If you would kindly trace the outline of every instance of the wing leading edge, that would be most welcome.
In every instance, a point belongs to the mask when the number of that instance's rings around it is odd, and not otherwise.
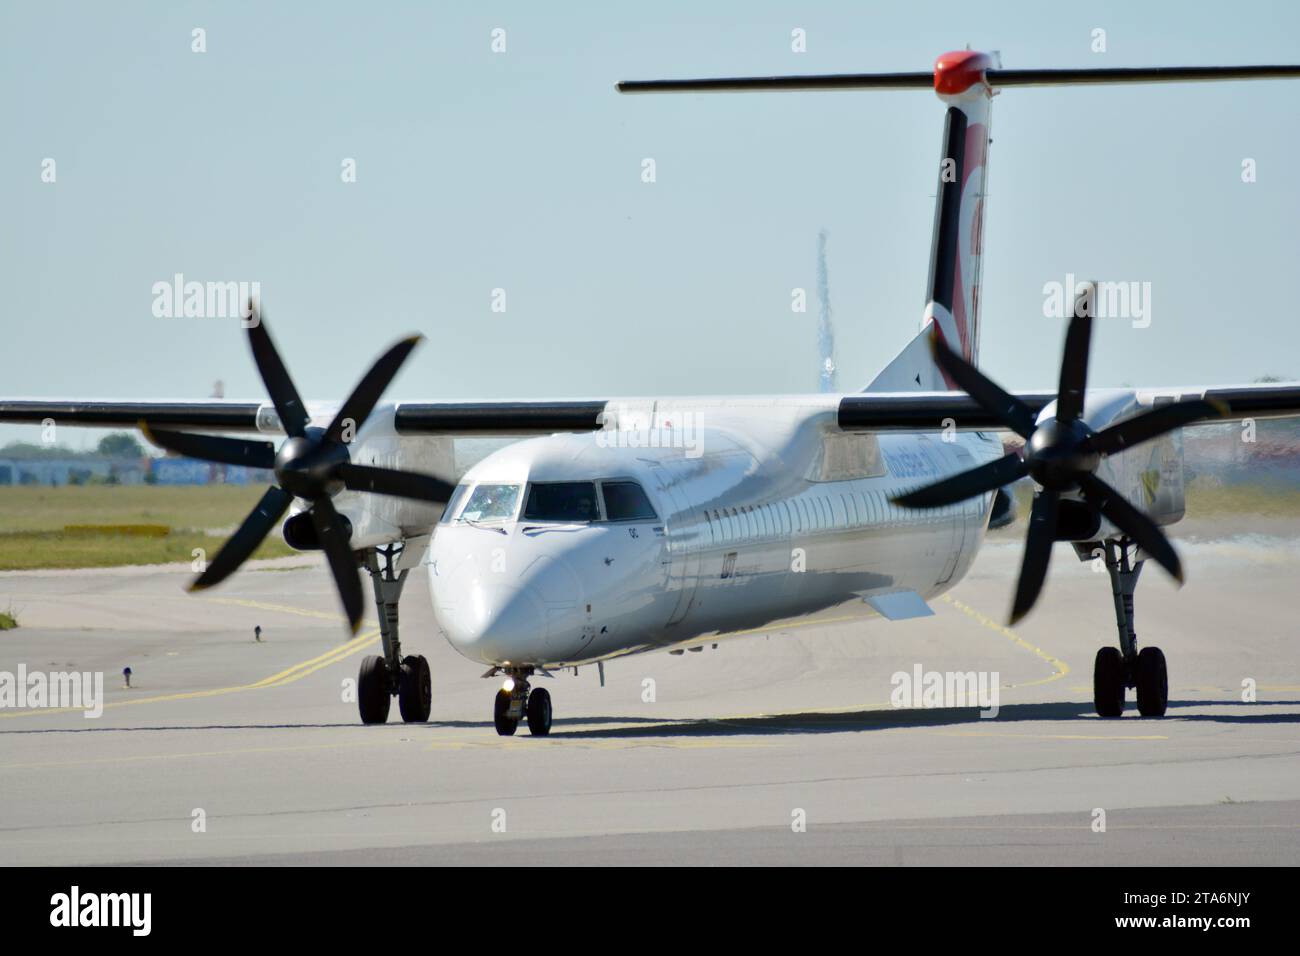
[[[281,431],[275,411],[266,403],[210,401],[134,401],[0,400],[0,423],[39,424],[48,419],[60,425],[135,428],[141,422],[160,427],[220,431]],[[395,430],[402,435],[521,435],[598,430],[602,429],[607,400],[544,401],[400,402],[393,406]],[[967,395],[958,391],[921,393],[853,393],[839,399],[837,419],[840,429],[855,431],[938,430],[948,425],[961,429],[997,430],[1003,426]],[[1146,389],[1134,390],[1139,404],[1153,407],[1169,400],[1205,399],[1219,403],[1227,410],[1220,420],[1300,416],[1300,384],[1262,384],[1241,386]],[[1053,392],[1015,392],[1015,397],[1037,414],[1056,398]]]

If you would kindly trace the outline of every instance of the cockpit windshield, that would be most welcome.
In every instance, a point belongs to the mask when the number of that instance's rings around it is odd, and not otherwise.
[[[585,481],[535,483],[531,485],[523,515],[524,520],[581,522],[599,521],[600,517],[594,482]]]
[[[521,489],[519,485],[481,483],[476,486],[457,517],[458,520],[476,522],[509,520],[514,517]]]

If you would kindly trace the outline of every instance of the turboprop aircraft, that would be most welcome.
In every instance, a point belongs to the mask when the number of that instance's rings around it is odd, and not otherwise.
[[[920,334],[860,393],[686,398],[382,403],[380,397],[419,338],[403,339],[381,357],[342,404],[303,403],[260,314],[244,324],[270,403],[178,402],[0,401],[0,421],[140,427],[153,442],[173,453],[272,470],[276,481],[191,587],[210,588],[230,576],[276,528],[295,549],[324,551],[353,634],[364,615],[359,565],[372,579],[384,651],[360,664],[359,711],[364,723],[386,722],[395,695],[404,721],[427,721],[433,692],[427,660],[401,654],[398,602],[409,571],[426,565],[437,624],[458,652],[505,679],[492,704],[497,733],[511,735],[523,719],[534,736],[548,734],[553,716],[550,693],[530,680],[553,671],[641,652],[693,650],[731,635],[821,621],[875,618],[897,621],[931,613],[926,602],[955,585],[970,568],[1005,485],[1029,475],[1036,487],[1011,621],[1028,614],[1043,586],[1053,544],[1068,541],[1082,560],[1102,554],[1109,574],[1118,641],[1095,656],[1094,701],[1099,716],[1119,717],[1132,687],[1142,716],[1163,716],[1168,696],[1165,658],[1156,646],[1137,647],[1133,593],[1148,558],[1181,582],[1182,564],[1161,529],[1184,516],[1181,427],[1201,420],[1300,415],[1300,385],[1088,390],[1086,382],[1096,287],[1084,285],[1068,325],[1056,393],[1008,393],[978,370],[979,292],[990,104],[996,91],[1019,86],[1300,77],[1300,66],[1005,70],[982,52],[944,53],[928,72],[633,82],[618,84],[623,93],[755,90],[933,89],[946,107],[926,302]],[[456,477],[452,441],[467,434],[519,437]],[[1002,429],[1025,438],[1024,454],[1003,452]],[[212,433],[241,431],[286,437],[279,443]]]

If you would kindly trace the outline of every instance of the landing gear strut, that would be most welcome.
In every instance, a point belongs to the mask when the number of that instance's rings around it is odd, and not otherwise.
[[[552,708],[549,692],[543,688],[531,689],[528,678],[535,672],[533,667],[515,667],[493,668],[482,676],[491,677],[504,672],[508,677],[494,699],[494,723],[497,733],[502,736],[513,736],[521,719],[526,719],[531,734],[535,736],[546,736],[551,728]]]
[[[1094,702],[1096,711],[1100,717],[1120,717],[1124,711],[1126,688],[1136,688],[1139,714],[1146,717],[1164,717],[1168,700],[1167,670],[1164,655],[1158,647],[1148,647],[1138,652],[1134,621],[1134,593],[1144,560],[1130,560],[1130,549],[1137,550],[1127,538],[1103,541],[1105,563],[1111,583],[1119,643],[1119,647],[1103,647],[1097,653],[1094,665]]]
[[[409,569],[394,570],[402,551],[402,544],[366,550],[365,567],[372,580],[380,625],[383,656],[367,656],[361,663],[358,682],[358,708],[364,724],[387,722],[392,697],[397,696],[402,720],[408,723],[427,722],[431,708],[431,674],[427,660],[422,656],[402,657],[398,628],[398,603]]]

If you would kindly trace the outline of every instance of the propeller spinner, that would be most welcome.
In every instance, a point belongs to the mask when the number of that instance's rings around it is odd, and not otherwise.
[[[1086,387],[1095,284],[1087,284],[1079,294],[1067,332],[1054,417],[1037,423],[1031,409],[992,381],[935,337],[932,342],[936,361],[946,373],[981,406],[1026,440],[1023,458],[1015,453],[892,499],[898,504],[914,508],[936,508],[985,494],[1029,474],[1041,487],[1034,499],[1010,623],[1015,624],[1031,610],[1043,586],[1057,529],[1061,493],[1077,489],[1089,505],[1102,514],[1182,584],[1183,572],[1177,553],[1155,522],[1094,473],[1103,458],[1192,423],[1221,416],[1225,410],[1220,404],[1197,399],[1167,404],[1095,433],[1081,417]]]
[[[144,420],[138,425],[149,441],[171,452],[208,461],[273,470],[277,483],[268,489],[251,513],[189,588],[194,591],[216,585],[236,570],[274,529],[296,496],[310,503],[308,513],[335,580],[352,634],[357,632],[363,613],[363,600],[356,557],[349,545],[349,529],[331,501],[344,488],[445,504],[454,487],[435,476],[356,464],[349,459],[348,443],[373,410],[383,392],[421,338],[418,334],[399,341],[377,360],[325,428],[310,425],[309,416],[261,317],[248,327],[250,344],[257,367],[288,438],[277,450],[271,442],[222,437],[151,428]]]

